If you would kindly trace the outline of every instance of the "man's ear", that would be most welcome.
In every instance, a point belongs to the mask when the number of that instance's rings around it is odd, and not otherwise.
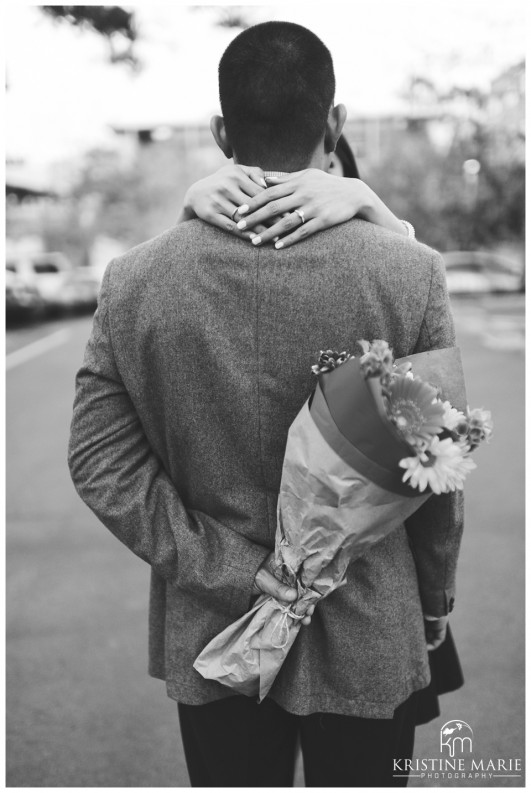
[[[346,108],[343,104],[339,104],[336,106],[331,108],[328,118],[324,142],[325,150],[326,153],[330,153],[334,151],[346,120],[347,114]]]
[[[232,147],[229,142],[227,136],[223,117],[216,115],[211,118],[210,124],[210,128],[214,138],[218,146],[226,157],[230,159],[233,155]]]

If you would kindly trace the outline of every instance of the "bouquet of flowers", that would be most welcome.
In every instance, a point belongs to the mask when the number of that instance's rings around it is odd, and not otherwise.
[[[460,353],[457,348],[425,352],[395,361],[386,341],[371,342],[359,342],[364,354],[359,359],[346,352],[323,351],[313,370],[319,379],[315,390],[293,422],[289,430],[278,501],[275,552],[276,575],[299,593],[296,601],[288,606],[262,594],[251,610],[213,639],[195,660],[194,667],[204,678],[214,679],[240,693],[265,698],[301,627],[300,623],[310,604],[316,603],[346,582],[347,565],[400,525],[432,495],[462,489],[465,478],[475,465],[469,454],[481,442],[489,439],[493,429],[489,411],[467,409]]]

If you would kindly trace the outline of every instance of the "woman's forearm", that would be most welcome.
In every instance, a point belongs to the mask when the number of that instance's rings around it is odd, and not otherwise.
[[[367,199],[362,208],[358,211],[357,216],[363,219],[388,229],[403,236],[407,236],[408,232],[401,220],[396,217],[393,213],[371,188],[366,185],[367,193]]]
[[[190,188],[185,195],[182,209],[181,210],[177,219],[177,224],[190,220],[197,217],[192,205],[190,194]]]
[[[197,217],[220,228],[249,237],[255,245],[274,241],[277,248],[285,247],[318,231],[358,217],[403,236],[414,236],[377,195],[367,184],[358,178],[336,177],[317,169],[309,169],[285,176],[269,177],[269,186],[265,189],[266,182],[258,169],[232,165],[224,167],[214,174],[197,182],[187,190],[177,224]],[[288,223],[294,216],[297,222],[295,229]],[[304,219],[301,225],[297,212],[302,211]]]
[[[189,187],[185,195],[182,209],[176,223],[181,223],[195,218],[199,218],[209,223],[225,230],[234,230],[241,236],[236,228],[234,220],[235,209],[249,201],[258,194],[265,191],[267,185],[264,178],[264,173],[261,168],[239,165],[227,165],[210,175],[196,182]]]

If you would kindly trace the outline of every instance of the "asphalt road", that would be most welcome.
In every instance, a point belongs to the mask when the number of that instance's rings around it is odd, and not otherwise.
[[[7,785],[14,787],[168,787],[189,785],[181,750],[175,703],[166,697],[164,685],[147,677],[147,614],[148,568],[104,529],[75,495],[65,463],[75,370],[79,366],[91,323],[87,317],[9,331],[7,335],[7,718]],[[458,576],[458,596],[452,626],[466,677],[466,687],[441,699],[442,717],[417,731],[416,757],[440,758],[439,729],[450,719],[464,720],[474,729],[474,758],[524,758],[524,405],[523,298],[515,297],[456,303],[456,318],[467,378],[470,405],[490,407],[495,419],[495,436],[491,444],[476,453],[477,470],[471,475],[467,489],[467,521]],[[523,785],[523,777],[456,780],[414,777],[411,786]]]

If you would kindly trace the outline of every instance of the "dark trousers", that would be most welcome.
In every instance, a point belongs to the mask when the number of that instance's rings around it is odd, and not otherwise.
[[[407,786],[407,776],[394,776],[393,764],[393,759],[411,758],[413,753],[416,703],[415,694],[398,707],[392,719],[369,719],[325,713],[298,716],[288,713],[267,697],[260,705],[252,698],[238,695],[199,706],[178,704],[178,710],[185,755],[192,787],[293,787],[296,751],[299,740],[302,751],[306,786],[339,787]]]

